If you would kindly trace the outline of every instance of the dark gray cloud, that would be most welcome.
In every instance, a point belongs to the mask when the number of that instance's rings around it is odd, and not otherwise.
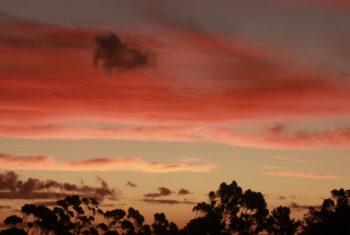
[[[295,202],[291,202],[289,206],[291,209],[300,210],[306,210],[310,208],[310,207],[317,208],[317,209],[321,207],[318,205],[314,206],[316,205],[301,205]]]
[[[167,199],[152,199],[146,198],[148,199],[143,199],[142,201],[147,203],[154,204],[168,204],[172,205],[175,204],[195,204],[195,202],[189,201],[186,200],[182,201]]]
[[[104,180],[100,178],[97,179],[101,182],[101,186],[96,187],[85,185],[78,185],[67,183],[63,183],[52,180],[48,180],[44,181],[37,179],[33,178],[29,178],[25,181],[19,179],[18,175],[15,172],[9,171],[4,173],[0,173],[0,199],[59,199],[71,195],[76,194],[95,198],[98,200],[102,200],[106,198],[113,200],[118,200],[120,192],[116,189],[110,188]]]
[[[121,72],[122,71],[134,69],[148,65],[150,65],[154,54],[150,51],[143,51],[140,47],[130,43],[124,42],[115,34],[111,33],[109,34],[103,34],[95,37],[96,47],[94,55],[94,62],[95,66],[98,66],[100,60],[104,68],[109,71],[115,69]]]
[[[126,187],[127,186],[135,188],[137,187],[137,185],[129,181],[126,183]]]
[[[5,205],[0,205],[0,210],[5,209],[10,209],[12,207]]]
[[[169,189],[164,187],[160,187],[158,188],[159,192],[160,193],[148,193],[143,196],[149,198],[154,198],[164,196],[168,196],[172,194],[172,191]]]
[[[189,193],[191,192],[186,189],[183,188],[179,190],[178,195],[184,195],[191,194]]]

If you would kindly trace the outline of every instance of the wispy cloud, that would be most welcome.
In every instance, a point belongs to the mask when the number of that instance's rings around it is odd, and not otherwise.
[[[287,169],[291,167],[287,166],[284,166],[270,165],[265,165],[261,166],[261,168],[269,170],[274,169]]]
[[[184,172],[197,172],[208,173],[216,166],[212,164],[192,165],[184,163],[179,163],[163,164],[159,162],[147,162],[139,158],[100,158],[76,161],[60,162],[55,161],[52,157],[44,156],[34,156],[30,157],[18,156],[14,156],[6,154],[0,154],[0,169],[19,170],[24,170],[65,171],[136,171],[146,173],[161,173]]]
[[[307,162],[308,160],[308,158],[304,157],[296,157],[298,158],[289,157],[278,155],[274,156],[273,157],[273,158],[279,160],[283,161],[298,162]]]
[[[263,174],[271,176],[276,176],[295,177],[302,178],[315,179],[338,179],[342,177],[334,175],[319,173],[302,172],[294,171],[266,171],[268,172],[264,172]]]
[[[147,199],[143,199],[142,201],[147,203],[154,204],[167,204],[171,205],[178,204],[195,204],[195,202],[186,200],[181,201],[177,200],[167,199],[151,199],[145,198]]]

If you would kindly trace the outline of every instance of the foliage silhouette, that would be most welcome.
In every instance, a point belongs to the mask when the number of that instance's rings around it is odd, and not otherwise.
[[[53,235],[76,235],[80,234],[93,235],[221,235],[236,234],[243,235],[260,233],[278,235],[289,235],[296,234],[307,235],[311,234],[320,235],[332,234],[339,235],[350,234],[350,190],[339,189],[331,191],[332,199],[325,199],[320,209],[310,208],[302,221],[290,219],[290,208],[282,206],[277,207],[269,213],[264,197],[260,192],[255,192],[249,189],[245,191],[234,181],[230,184],[222,183],[217,191],[208,193],[209,201],[199,203],[192,209],[197,213],[197,217],[191,220],[180,230],[176,224],[168,221],[164,213],[155,213],[152,226],[144,224],[145,219],[138,210],[131,207],[126,211],[118,209],[104,211],[100,209],[98,201],[93,198],[81,198],[77,195],[69,196],[56,202],[56,206],[51,209],[42,205],[26,204],[21,208],[22,218],[15,215],[8,216],[3,223],[9,227],[0,231],[0,235],[34,235],[38,234]],[[98,217],[102,220],[96,223]]]

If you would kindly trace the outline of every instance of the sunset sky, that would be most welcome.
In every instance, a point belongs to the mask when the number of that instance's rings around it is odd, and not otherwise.
[[[263,193],[270,209],[278,205],[290,206],[294,215],[300,217],[308,206],[320,204],[333,188],[350,188],[350,4],[348,0],[168,0],[131,1],[115,0],[13,0],[0,2],[0,219],[17,211],[24,202],[49,204],[67,194],[83,194],[97,197],[105,208],[127,208],[132,206],[140,210],[150,224],[154,212],[165,212],[167,218],[181,226],[196,214],[191,210],[197,202],[205,201],[209,191],[216,190],[221,182],[229,183],[234,180],[244,189],[250,188]]]

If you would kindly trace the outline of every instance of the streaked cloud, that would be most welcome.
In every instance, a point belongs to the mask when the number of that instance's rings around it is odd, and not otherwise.
[[[142,201],[147,203],[154,204],[167,204],[171,205],[178,204],[195,204],[195,202],[186,200],[181,201],[177,200],[169,199],[153,199],[145,198],[147,199],[143,199]]]
[[[34,156],[30,157],[20,156],[14,156],[6,154],[0,154],[0,169],[17,170],[28,170],[51,171],[134,171],[146,173],[161,173],[184,172],[196,172],[207,173],[216,167],[212,164],[192,165],[184,163],[179,163],[163,164],[159,162],[147,162],[139,158],[100,158],[76,161],[60,162],[55,161],[52,157],[44,156]]]
[[[12,125],[0,125],[0,136],[31,139],[112,139],[146,141],[179,141],[194,142],[198,141],[193,137],[198,128],[194,127],[170,126],[149,126],[127,127],[99,127],[83,126],[77,127],[58,125],[38,125],[34,126]]]
[[[267,171],[263,173],[263,174],[271,176],[276,176],[295,177],[299,178],[316,179],[337,179],[342,178],[339,176],[321,173],[302,172],[296,171]]]
[[[290,208],[298,210],[307,210],[311,207],[318,209],[322,206],[316,205],[305,205],[299,204],[295,202],[291,202],[289,205]]]
[[[1,71],[8,79],[0,80],[0,112],[4,113],[0,118],[1,123],[17,125],[57,124],[71,120],[96,121],[100,122],[148,124],[158,122],[169,124],[213,123],[232,120],[287,117],[307,117],[338,115],[348,115],[350,111],[349,106],[350,88],[339,82],[344,80],[343,75],[335,74],[330,77],[320,72],[287,67],[281,63],[281,58],[288,57],[288,53],[273,49],[255,42],[246,42],[239,38],[219,35],[192,27],[169,26],[164,30],[141,35],[124,36],[128,33],[116,32],[119,37],[143,38],[140,46],[150,48],[160,55],[158,67],[139,70],[129,70],[121,74],[107,73],[94,68],[92,52],[94,48],[93,41],[96,31],[76,31],[48,25],[43,25],[30,22],[10,24],[1,31],[0,37],[3,41],[0,48],[5,54],[15,55],[0,58]],[[39,46],[34,46],[25,42],[34,38]],[[76,43],[81,41],[83,46],[77,48]],[[8,39],[9,34],[17,40]]]
[[[245,133],[227,128],[222,128],[210,130],[204,134],[206,138],[215,142],[220,142],[235,146],[239,146],[263,148],[284,149],[306,149],[310,150],[315,149],[335,149],[340,148],[347,149],[350,145],[350,128],[334,128],[326,130],[315,131],[293,130],[287,130],[286,126],[282,129],[277,131],[268,130],[255,134]],[[306,158],[299,158],[295,161],[306,161]]]

